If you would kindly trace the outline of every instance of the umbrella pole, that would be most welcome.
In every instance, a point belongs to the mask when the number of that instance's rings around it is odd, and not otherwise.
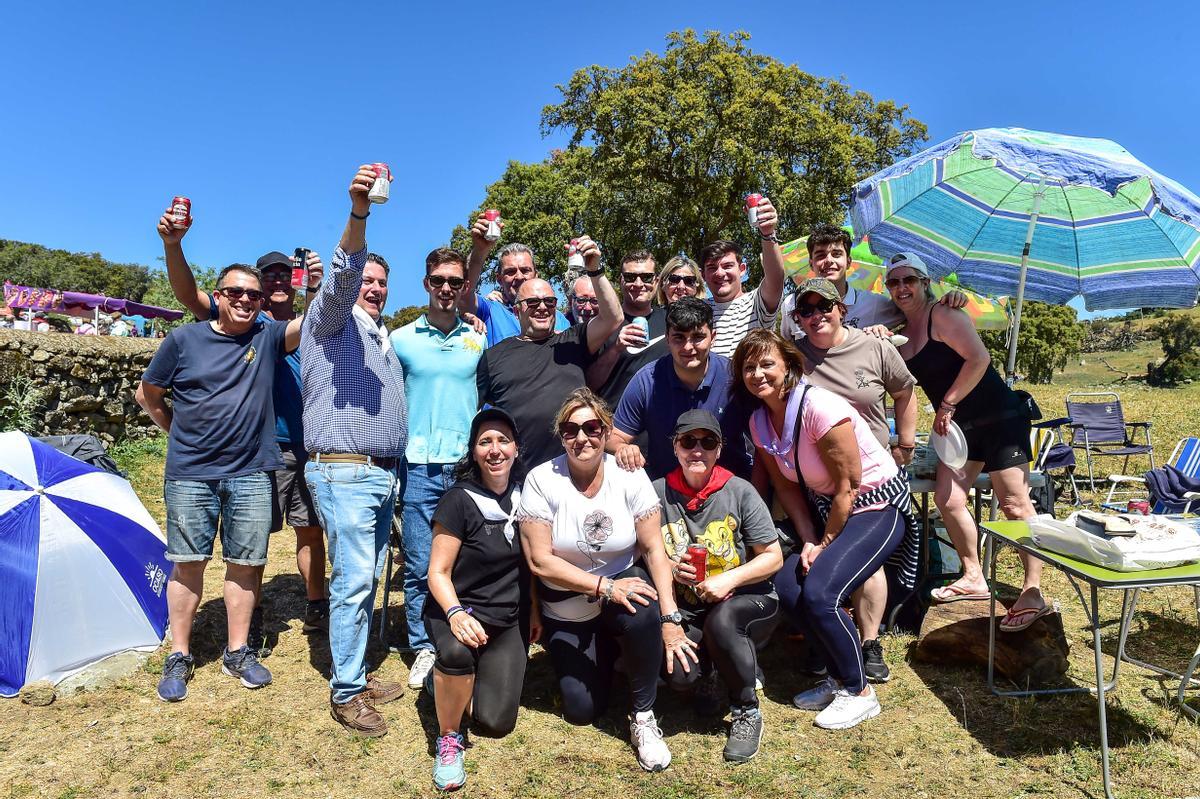
[[[1011,388],[1015,380],[1015,365],[1027,270],[1031,245],[1045,192],[1045,180],[1043,176],[1039,181],[1034,193],[1029,222],[1022,252],[1018,281],[1014,319],[1009,344],[1006,368],[1006,384]]]

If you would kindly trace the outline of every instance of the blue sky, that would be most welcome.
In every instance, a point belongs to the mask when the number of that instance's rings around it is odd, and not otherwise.
[[[153,265],[162,253],[154,222],[175,193],[192,197],[196,222],[184,245],[191,261],[211,267],[253,259],[268,250],[310,246],[328,257],[346,217],[345,187],[358,163],[385,160],[396,170],[391,201],[372,216],[369,243],[394,265],[389,309],[424,301],[419,279],[424,253],[444,242],[510,160],[539,160],[563,139],[540,137],[539,113],[574,70],[594,63],[619,67],[635,54],[663,48],[666,32],[685,28],[750,31],[752,48],[818,75],[843,77],[852,87],[903,103],[929,127],[931,143],[972,127],[1014,126],[1114,139],[1159,171],[1200,192],[1200,162],[1190,144],[1200,123],[1200,72],[1187,57],[1200,15],[1190,4],[1044,3],[648,3],[642,2],[577,3],[77,3],[7,4],[4,14],[4,120],[0,127],[0,237]]]

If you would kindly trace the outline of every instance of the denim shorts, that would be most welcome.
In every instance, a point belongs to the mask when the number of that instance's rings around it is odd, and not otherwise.
[[[164,496],[167,509],[167,559],[173,562],[192,562],[209,560],[212,556],[215,540],[219,530],[222,546],[222,557],[225,562],[238,565],[265,566],[272,512],[272,483],[268,472],[256,472],[247,475],[217,480],[166,480],[164,486]]]

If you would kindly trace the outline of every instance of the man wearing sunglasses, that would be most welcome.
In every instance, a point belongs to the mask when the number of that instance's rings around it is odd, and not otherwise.
[[[813,276],[825,279],[835,284],[847,312],[842,324],[881,337],[886,337],[905,323],[905,317],[887,295],[860,290],[848,284],[847,275],[851,262],[851,236],[844,228],[822,222],[813,229],[805,241]],[[798,295],[794,291],[784,298],[780,332],[785,339],[797,341],[805,336],[803,330],[793,317]],[[967,302],[966,295],[957,291],[950,291],[940,299],[942,303],[953,308],[962,308]]]
[[[614,454],[619,465],[630,472],[643,467],[652,480],[659,479],[678,466],[672,442],[676,422],[683,413],[697,409],[706,410],[719,420],[725,441],[719,464],[744,479],[750,479],[752,460],[746,438],[750,413],[732,395],[730,360],[712,351],[714,337],[711,307],[705,301],[692,297],[683,297],[667,308],[666,321],[668,354],[645,366],[636,373],[623,394],[614,417],[614,429],[608,443],[608,451]],[[635,441],[644,433],[647,447],[645,453]]]
[[[426,258],[423,286],[429,296],[426,311],[414,321],[391,333],[390,342],[403,368],[409,415],[408,441],[405,453],[405,476],[401,510],[404,553],[404,589],[408,647],[416,654],[408,679],[410,688],[420,688],[434,663],[434,646],[426,632],[422,612],[428,593],[428,566],[432,543],[432,517],[443,494],[453,483],[453,467],[466,451],[471,423],[477,408],[476,369],[487,340],[456,312],[460,295],[466,291],[466,265],[462,254],[445,247],[432,250]]]
[[[266,559],[271,515],[271,472],[284,468],[276,441],[272,395],[278,363],[300,343],[300,322],[265,321],[259,316],[264,301],[261,274],[250,265],[234,264],[221,271],[216,290],[217,319],[180,326],[163,341],[145,372],[135,397],[158,426],[169,433],[164,492],[167,514],[167,556],[175,565],[166,591],[173,649],[164,666],[157,693],[165,702],[184,700],[195,663],[189,649],[192,624],[202,596],[205,569],[219,532],[225,564],[224,599],[227,616],[227,644],[222,657],[222,671],[252,689],[271,683],[271,673],[258,662],[258,652],[247,644],[250,622]],[[172,391],[172,407],[165,403],[166,392]]]
[[[568,297],[569,309],[566,315],[568,322],[572,325],[587,321],[598,314],[599,300],[592,287],[590,278],[582,275],[570,281],[571,288]]]
[[[517,425],[524,461],[530,469],[562,453],[561,441],[552,429],[552,423],[563,400],[571,391],[585,386],[585,372],[604,343],[616,330],[620,322],[620,308],[615,291],[605,276],[599,246],[586,236],[579,240],[578,248],[585,261],[585,272],[599,300],[598,314],[591,319],[556,333],[555,326],[557,300],[550,284],[540,279],[526,280],[519,288],[515,302],[521,326],[520,334],[488,347],[479,362],[476,378],[480,406],[489,405],[500,407],[512,416]]]
[[[655,290],[656,264],[651,254],[643,249],[627,254],[623,259],[620,276],[621,290],[621,307],[625,322],[616,335],[610,338],[596,362],[588,373],[588,384],[614,409],[633,376],[644,366],[667,354],[666,335],[666,308],[652,306]]]
[[[281,449],[284,467],[273,474],[272,533],[282,530],[285,521],[295,529],[297,569],[305,583],[307,600],[303,629],[307,632],[322,631],[327,626],[328,608],[325,586],[326,543],[303,474],[309,456],[304,450],[300,352],[296,349],[277,365],[273,393],[276,441]],[[259,258],[255,266],[262,274],[263,304],[258,316],[261,321],[290,321],[296,319],[296,290],[291,281],[293,268],[302,266],[306,268],[305,304],[321,287],[324,267],[318,254],[310,249],[304,265],[278,251],[273,251]],[[168,278],[176,299],[193,313],[197,319],[216,319],[218,315],[216,297],[199,288],[182,249],[182,240],[192,225],[178,225],[168,211],[159,219],[158,231],[163,241]],[[250,626],[250,645],[264,657],[269,653],[265,643],[263,611],[260,605],[255,607]]]
[[[503,340],[521,334],[521,326],[516,302],[518,291],[525,282],[538,277],[531,248],[525,244],[514,242],[502,247],[498,255],[498,264],[496,272],[497,288],[500,296],[498,300],[481,294],[464,292],[459,301],[459,311],[473,313],[486,324],[488,347],[493,346]],[[489,220],[481,213],[471,229],[472,248],[468,258],[467,279],[471,286],[478,289],[487,258],[497,243],[486,238]],[[554,316],[554,333],[566,330],[572,325],[563,313],[556,310]],[[503,229],[505,223],[501,220],[498,225]]]

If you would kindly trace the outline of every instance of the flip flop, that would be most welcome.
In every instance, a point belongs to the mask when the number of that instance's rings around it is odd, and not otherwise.
[[[1038,619],[1053,613],[1058,612],[1059,608],[1057,602],[1046,604],[1039,608],[1025,608],[1015,611],[1010,609],[999,623],[999,629],[1003,632],[1018,632],[1027,629]]]
[[[930,592],[930,597],[935,603],[946,604],[953,602],[962,601],[989,600],[992,595],[988,592],[978,592],[956,585],[951,585],[938,588]]]

